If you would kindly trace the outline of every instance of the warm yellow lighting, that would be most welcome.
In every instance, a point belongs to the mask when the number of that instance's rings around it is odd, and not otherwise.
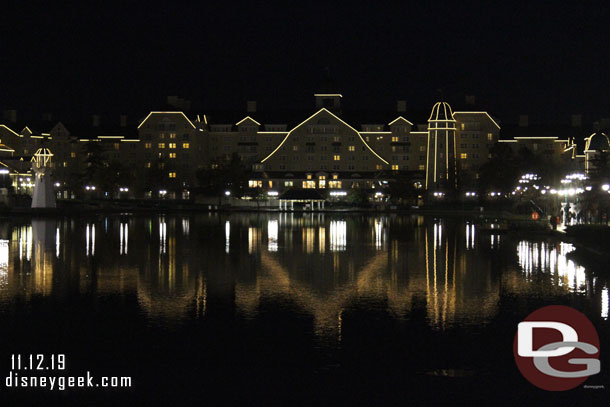
[[[499,129],[500,129],[500,127],[496,121],[486,112],[482,111],[457,111],[453,113],[453,114],[455,118],[455,115],[477,114],[481,114],[486,115],[493,124]]]
[[[251,116],[246,116],[245,118],[236,123],[236,126],[238,126],[244,122],[244,121],[249,120],[256,124],[260,126],[260,123],[259,123],[255,120],[250,117]]]
[[[391,166],[392,170],[396,171],[399,170],[399,165],[394,164],[394,165]]]
[[[175,149],[176,147],[176,143],[169,143],[169,148],[171,149]]]
[[[158,148],[160,149],[164,149],[165,147],[165,143],[158,143]]]
[[[280,144],[266,157],[260,162],[263,163],[270,158],[273,154],[279,150],[291,134],[294,131],[319,114],[323,112],[327,113],[338,121],[352,130],[356,133],[367,148],[379,159],[386,164],[390,164],[375,152],[366,142],[362,136],[358,131],[341,119],[325,108],[322,108],[311,116],[299,124],[287,133],[287,134]]]
[[[333,158],[334,161],[340,161],[341,158],[340,155],[334,155]]]
[[[160,114],[164,115],[169,114],[175,114],[183,116],[188,123],[194,128],[195,128],[195,126],[191,121],[183,112],[171,111],[151,111],[147,116],[140,124],[137,128],[140,129],[141,126],[149,119],[151,115],[155,114]]]
[[[322,94],[314,94],[315,97],[338,97],[342,98],[342,95],[340,94],[326,94],[320,93]]]
[[[468,157],[467,153],[461,153],[460,156],[461,159],[467,159]]]
[[[390,126],[391,126],[395,123],[399,121],[403,121],[408,124],[411,125],[413,125],[413,123],[412,123],[403,117],[401,116],[399,116],[388,124]]]
[[[169,178],[176,178],[176,173],[174,172],[169,172]]]
[[[176,158],[176,153],[169,153],[169,158],[172,159]]]
[[[152,145],[152,143],[145,143],[145,149],[151,149]]]
[[[183,149],[188,149],[190,148],[190,144],[188,143],[183,143]]]

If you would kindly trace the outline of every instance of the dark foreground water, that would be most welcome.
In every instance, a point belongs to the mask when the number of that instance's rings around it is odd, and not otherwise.
[[[63,392],[0,387],[0,397],[11,405],[160,405],[403,405],[420,402],[434,402],[498,404],[607,403],[610,377],[608,303],[608,280],[603,270],[587,270],[570,260],[572,245],[552,240],[488,234],[464,219],[409,216],[350,216],[298,214],[106,216],[65,218],[54,220],[0,219],[0,378],[9,374],[12,354],[66,355],[66,371],[35,372],[50,375],[132,376],[133,386],[127,389],[70,389]],[[512,343],[518,322],[535,309],[548,304],[567,304],[587,314],[600,334],[602,374],[589,378],[587,385],[605,385],[605,390],[579,388],[562,394],[540,391],[522,378],[513,360]]]

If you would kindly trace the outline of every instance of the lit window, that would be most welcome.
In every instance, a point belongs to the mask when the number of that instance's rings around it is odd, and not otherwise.
[[[66,167],[67,167],[68,163],[67,165],[67,162],[63,162],[63,166]]]
[[[348,150],[352,152],[355,151],[355,146],[349,146]]]
[[[421,152],[425,152],[426,150],[426,146],[420,146],[419,151]]]
[[[170,137],[168,138],[172,139],[175,139],[176,137],[176,133],[170,133]]]
[[[488,133],[487,136],[487,137],[489,141],[493,141],[493,135],[492,133]]]
[[[164,149],[165,147],[165,143],[158,143],[158,148],[160,149]]]
[[[392,138],[392,142],[398,142],[399,140],[398,136],[393,136]]]
[[[312,179],[312,175],[311,174],[307,174],[307,176],[306,176],[308,180],[311,180]]]
[[[174,172],[169,172],[169,178],[176,178],[176,173]]]
[[[378,164],[376,166],[376,170],[381,170],[382,169],[382,165]]]
[[[145,149],[151,149],[152,145],[152,143],[145,143]]]
[[[298,146],[294,145],[292,148],[293,151],[298,151]]]
[[[292,187],[293,185],[293,181],[285,181],[284,184],[285,187]]]
[[[147,162],[145,166],[147,168],[151,168],[151,162]]]
[[[425,170],[425,165],[421,164],[418,166],[419,171],[420,170],[421,171]]]
[[[399,166],[397,165],[392,165],[392,170],[399,170]]]
[[[185,149],[189,149],[190,147],[190,143],[183,143],[183,148]]]
[[[338,175],[337,174],[333,174],[332,177],[333,180],[337,180],[338,179]]]
[[[250,187],[248,188],[261,188],[262,186],[262,180],[249,180],[248,186]]]
[[[76,153],[75,152],[71,152],[71,158],[76,158]]]
[[[119,150],[120,146],[120,144],[118,143],[114,143],[114,150]]]
[[[467,159],[468,157],[467,153],[461,153],[460,156],[461,159]]]
[[[169,156],[169,158],[176,158],[176,153],[170,153]]]
[[[338,181],[332,180],[328,182],[328,184],[329,188],[334,189],[341,188],[342,186],[342,181]]]
[[[305,180],[307,181],[302,181],[302,188],[307,189],[316,188],[316,182],[313,180]]]
[[[465,130],[465,124],[464,123],[460,123],[460,128],[461,130]]]
[[[169,143],[169,148],[171,149],[175,149],[176,147],[176,143]]]
[[[334,161],[340,161],[340,155],[334,155]]]

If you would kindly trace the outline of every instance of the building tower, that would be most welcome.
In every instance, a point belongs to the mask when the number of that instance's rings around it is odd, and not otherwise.
[[[426,168],[426,189],[429,191],[439,191],[445,189],[452,189],[457,186],[456,147],[456,121],[453,116],[451,108],[447,102],[437,102],[433,108],[428,123],[427,155]]]
[[[55,194],[50,174],[51,168],[51,158],[53,155],[48,148],[39,148],[32,158],[32,169],[35,174],[35,179],[34,190],[32,200],[32,208],[56,208],[56,203]]]

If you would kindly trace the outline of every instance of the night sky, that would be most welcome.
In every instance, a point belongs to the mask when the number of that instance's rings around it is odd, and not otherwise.
[[[245,100],[257,100],[260,110],[313,109],[313,93],[320,87],[328,68],[347,109],[394,110],[398,99],[407,100],[408,108],[427,109],[442,95],[450,103],[459,105],[467,94],[476,95],[477,106],[506,122],[514,121],[519,113],[565,121],[571,113],[584,113],[593,117],[610,116],[609,90],[610,54],[609,8],[606,3],[553,3],[488,5],[491,2],[450,5],[439,2],[420,4],[405,2],[327,2],[299,1],[232,3],[192,2],[165,2],[161,5],[151,2],[123,4],[107,2],[43,7],[16,3],[6,7],[1,16],[0,107],[38,114],[49,111],[61,115],[89,117],[93,112],[140,115],[148,110],[162,108],[166,95],[177,95],[191,100],[196,113],[211,109],[245,110]]]

